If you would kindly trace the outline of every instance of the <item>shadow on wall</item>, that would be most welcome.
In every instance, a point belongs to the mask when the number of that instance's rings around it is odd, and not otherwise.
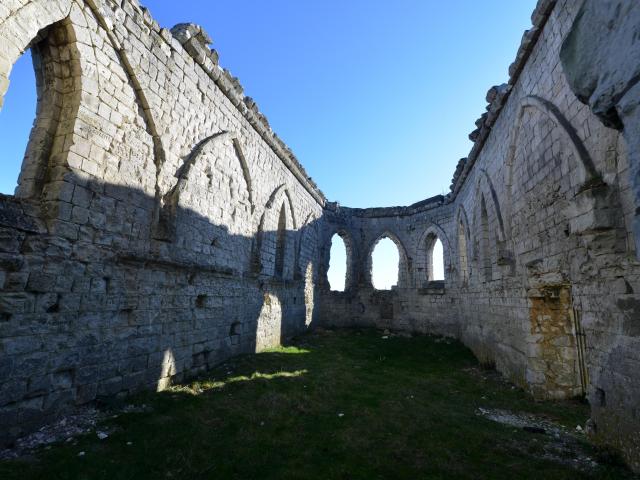
[[[176,208],[176,235],[173,239],[153,240],[156,199],[135,188],[83,179],[67,172],[64,183],[58,186],[59,200],[46,202],[0,196],[0,362],[2,366],[0,408],[6,413],[0,440],[5,442],[39,426],[71,407],[102,398],[149,388],[161,390],[173,381],[197,374],[234,355],[258,351],[278,345],[282,341],[314,325],[315,247],[298,248],[301,240],[315,239],[316,219],[296,230],[281,228],[287,222],[278,221],[279,230],[257,231],[254,236],[237,235],[188,208]],[[281,214],[281,205],[264,215]],[[272,274],[274,265],[282,265],[278,272]]]
[[[41,8],[43,15],[30,17],[23,33],[2,54],[0,77],[0,107],[11,65],[26,48],[32,51],[37,82],[38,108],[22,166],[15,197],[0,195],[0,442],[37,427],[72,405],[144,388],[162,389],[173,380],[195,374],[232,355],[266,348],[313,325],[317,222],[311,215],[301,225],[286,185],[275,187],[266,205],[257,205],[249,168],[242,149],[246,139],[233,132],[218,131],[214,120],[206,126],[212,133],[202,140],[184,136],[186,155],[169,159],[147,97],[125,49],[118,48],[99,11],[73,2],[58,2],[57,8]],[[0,25],[3,35],[29,11],[25,9]],[[319,208],[309,196],[309,209]],[[92,43],[98,37],[100,49]]]

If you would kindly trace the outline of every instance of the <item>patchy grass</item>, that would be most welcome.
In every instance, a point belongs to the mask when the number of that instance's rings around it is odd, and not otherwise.
[[[619,464],[576,468],[571,449],[550,454],[548,446],[557,441],[553,435],[536,433],[496,422],[478,414],[479,409],[500,410],[538,416],[572,430],[586,421],[589,407],[578,402],[536,402],[491,372],[481,370],[471,353],[458,343],[430,337],[393,337],[385,339],[376,331],[325,331],[299,337],[291,346],[236,359],[221,366],[200,379],[159,394],[150,393],[136,397],[132,402],[151,406],[150,412],[120,414],[100,427],[111,433],[102,441],[94,434],[35,453],[35,458],[0,462],[0,476],[3,480],[39,478],[46,479],[164,479],[168,478],[265,479],[480,479],[519,479],[634,478]],[[578,438],[581,454],[595,459],[597,451]]]

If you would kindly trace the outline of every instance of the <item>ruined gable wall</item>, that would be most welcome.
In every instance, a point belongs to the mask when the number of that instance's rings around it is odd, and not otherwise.
[[[336,230],[350,235],[353,241],[351,267],[357,278],[344,293],[330,292],[324,283],[320,303],[322,321],[340,325],[365,325],[455,336],[470,346],[482,362],[495,365],[499,371],[540,398],[565,398],[585,392],[591,405],[596,437],[621,449],[632,463],[640,459],[638,410],[640,361],[638,333],[640,292],[640,265],[636,259],[633,229],[635,211],[628,148],[632,148],[617,130],[605,127],[569,87],[559,51],[577,16],[581,2],[563,1],[541,1],[533,17],[535,28],[526,34],[508,85],[492,89],[488,94],[489,108],[472,134],[475,143],[469,158],[459,164],[450,196],[407,207],[380,209],[328,209],[321,248],[325,267],[329,240]],[[407,252],[399,257],[405,280],[390,292],[374,291],[366,273],[372,243],[388,231]],[[445,247],[445,286],[428,281],[426,260],[430,231],[437,234]]]
[[[238,80],[217,65],[217,54],[209,49],[207,35],[198,26],[182,25],[172,31],[161,29],[136,1],[52,0],[10,0],[0,5],[0,98],[6,93],[11,66],[26,48],[32,47],[39,91],[38,112],[15,196],[0,197],[0,439],[4,441],[38,426],[72,406],[145,388],[163,389],[172,380],[196,373],[234,354],[273,346],[285,337],[305,329],[314,319],[315,244],[324,198],[285,145],[274,134],[252,100],[244,95]]]

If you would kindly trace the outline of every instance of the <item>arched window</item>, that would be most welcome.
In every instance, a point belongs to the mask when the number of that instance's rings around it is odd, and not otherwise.
[[[275,276],[279,277],[283,277],[284,273],[285,254],[286,246],[286,214],[285,205],[283,204],[280,210],[278,222],[276,242],[275,271]]]
[[[35,74],[35,89],[30,85],[32,73],[28,73],[29,53],[24,54],[13,66],[8,94],[0,103],[6,103],[2,111],[3,122],[13,122],[15,116],[11,114],[11,98],[15,93],[21,115],[26,115],[33,128],[26,126],[27,119],[16,123],[22,125],[20,135],[14,136],[30,135],[25,152],[23,140],[17,141],[13,138],[2,137],[3,154],[7,155],[7,145],[15,145],[12,157],[18,162],[23,159],[15,193],[16,197],[26,199],[39,199],[53,172],[60,173],[59,167],[67,168],[67,155],[74,142],[63,140],[74,133],[74,122],[60,120],[66,115],[73,117],[82,100],[82,84],[78,73],[81,62],[76,33],[70,19],[65,19],[42,29],[27,47],[33,60],[31,69]],[[2,170],[0,177],[10,182],[1,186],[2,191],[13,193],[16,167],[9,174]],[[34,89],[37,94],[37,104],[34,122],[32,113],[24,107],[32,102]],[[0,130],[5,134],[11,134],[5,123]],[[4,70],[0,75],[0,83],[4,83],[6,78]]]
[[[371,279],[374,288],[378,290],[389,290],[398,283],[399,271],[399,251],[397,245],[388,237],[382,237],[376,244],[371,254]]]
[[[26,148],[34,121],[36,109],[36,81],[30,48],[13,65],[10,76],[10,87],[0,107],[0,141],[2,145],[3,160],[0,164],[0,193],[11,195],[15,193],[23,163]]]
[[[469,278],[469,269],[467,251],[467,245],[466,230],[461,219],[458,224],[458,240],[459,262],[459,266],[460,280],[464,283],[468,282]]]
[[[432,263],[433,281],[442,281],[445,279],[444,268],[444,249],[441,241],[438,237],[434,244],[432,251],[431,259]]]
[[[437,281],[442,281],[445,279],[444,270],[444,251],[442,242],[435,233],[429,233],[426,238],[426,242],[424,246],[426,250],[426,279],[428,282]]]
[[[484,276],[484,281],[492,281],[492,265],[490,241],[489,224],[486,203],[483,196],[481,202],[480,248],[481,254],[481,263]]]
[[[327,279],[329,283],[329,288],[334,291],[344,291],[346,284],[348,255],[346,243],[340,234],[336,233],[331,239],[331,244],[329,264],[329,268],[327,274]]]

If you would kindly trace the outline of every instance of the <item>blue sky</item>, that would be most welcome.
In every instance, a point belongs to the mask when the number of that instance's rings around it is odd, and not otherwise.
[[[178,22],[193,22],[203,25],[213,40],[222,64],[240,78],[246,93],[254,98],[280,137],[286,141],[329,199],[351,207],[406,205],[447,191],[458,159],[467,155],[472,145],[467,137],[486,105],[485,96],[489,87],[506,81],[508,66],[514,59],[523,31],[529,27],[535,0],[397,0],[236,0],[227,3],[204,0],[181,0],[178,4],[164,0],[145,0],[145,4],[161,25],[169,27]]]
[[[507,81],[507,68],[514,58],[523,32],[529,26],[535,0],[395,0],[236,0],[227,3],[208,0],[142,0],[162,26],[169,28],[179,22],[201,23],[213,39],[222,65],[240,78],[246,93],[254,98],[276,132],[289,145],[329,199],[351,207],[406,205],[447,191],[458,159],[467,155],[472,145],[466,137],[486,105],[485,94],[489,86]],[[28,58],[23,58],[12,72],[10,89],[0,114],[0,139],[4,161],[0,162],[0,193],[13,193],[35,109],[34,73]]]

